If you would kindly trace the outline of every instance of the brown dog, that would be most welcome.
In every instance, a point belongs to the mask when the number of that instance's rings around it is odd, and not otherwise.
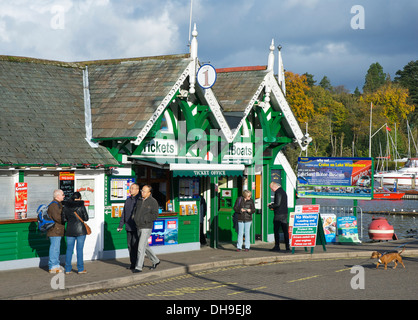
[[[402,261],[400,254],[404,251],[405,247],[404,247],[401,252],[386,252],[382,254],[376,251],[372,253],[371,258],[377,258],[379,259],[376,267],[377,269],[382,262],[385,266],[384,269],[387,270],[387,264],[393,261],[394,261],[395,265],[393,269],[397,268],[397,262],[401,263],[405,269],[405,266]]]

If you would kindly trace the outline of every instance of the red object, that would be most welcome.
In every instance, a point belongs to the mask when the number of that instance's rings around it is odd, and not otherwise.
[[[373,199],[388,200],[400,200],[405,194],[406,193],[398,192],[389,192],[391,191],[383,192],[377,192],[375,191],[373,195]]]
[[[373,217],[368,229],[368,231],[370,239],[375,240],[392,240],[394,236],[394,230],[393,226],[389,224],[386,218],[380,217],[376,217],[378,218]]]

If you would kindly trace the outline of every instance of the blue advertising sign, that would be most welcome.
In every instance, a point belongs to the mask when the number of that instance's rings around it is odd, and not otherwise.
[[[314,198],[335,198],[358,199],[372,199],[372,187],[373,173],[372,158],[336,158],[300,157],[298,160],[298,168],[297,172],[298,184],[297,189],[299,197]]]
[[[148,242],[150,246],[167,245],[178,244],[178,218],[165,218],[163,219],[158,219],[154,221],[152,232]]]

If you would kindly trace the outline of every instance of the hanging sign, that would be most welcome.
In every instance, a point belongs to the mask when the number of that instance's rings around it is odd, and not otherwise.
[[[203,64],[200,68],[197,73],[197,81],[200,86],[204,89],[208,89],[212,87],[215,83],[217,79],[217,74],[215,69],[212,65],[208,64]]]
[[[291,214],[289,226],[290,247],[314,247],[316,243],[317,232],[319,216],[319,205],[299,205],[295,207],[295,212]]]

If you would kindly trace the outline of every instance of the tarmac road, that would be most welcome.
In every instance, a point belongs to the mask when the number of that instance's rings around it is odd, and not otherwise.
[[[399,264],[395,270],[392,262],[385,271],[382,265],[376,270],[376,261],[368,258],[330,258],[306,260],[279,261],[252,265],[240,265],[220,267],[126,286],[119,288],[93,292],[66,298],[64,299],[87,300],[170,300],[178,301],[191,300],[229,301],[260,300],[314,300],[319,299],[342,300],[348,299],[355,300],[377,300],[418,299],[418,255],[403,256],[405,269]]]

